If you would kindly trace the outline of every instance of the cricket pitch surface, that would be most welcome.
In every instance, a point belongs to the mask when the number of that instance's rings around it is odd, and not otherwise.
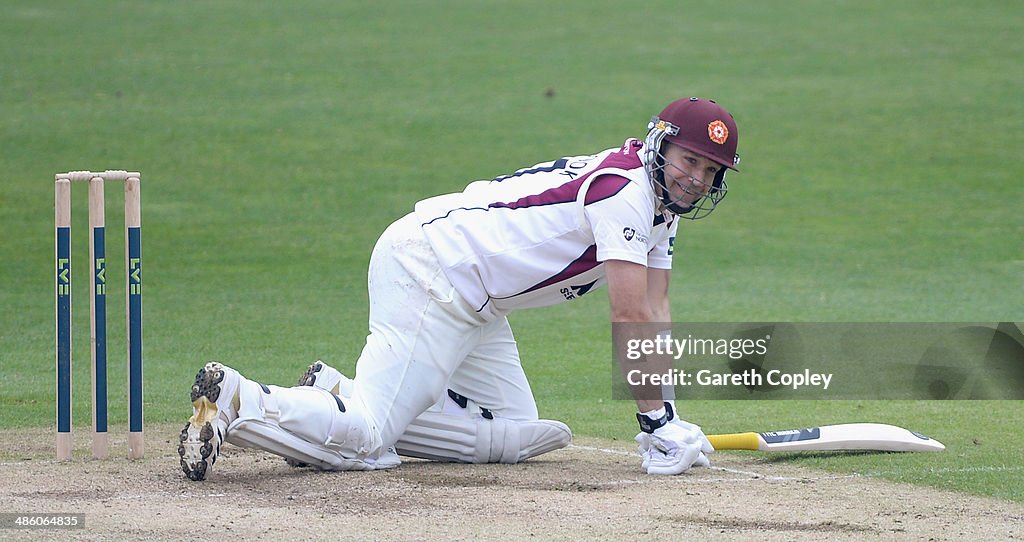
[[[189,482],[180,470],[177,452],[179,425],[147,427],[145,460],[127,461],[125,435],[111,432],[111,460],[88,460],[88,430],[77,431],[74,460],[62,464],[53,460],[53,433],[41,430],[5,430],[0,433],[8,447],[0,461],[0,511],[7,513],[51,513],[84,514],[86,527],[72,530],[0,530],[0,540],[293,540],[586,540],[770,540],[1009,539],[1024,537],[1024,504],[888,482],[859,475],[830,474],[769,460],[766,454],[715,453],[712,467],[669,478],[644,475],[632,442],[578,438],[572,447],[517,465],[463,465],[407,460],[398,469],[376,472],[323,472],[291,468],[276,456],[226,445],[204,482]]]

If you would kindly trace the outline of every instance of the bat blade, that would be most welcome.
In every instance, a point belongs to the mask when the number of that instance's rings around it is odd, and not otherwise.
[[[745,433],[722,435],[708,435],[708,439],[717,450],[803,451],[849,451],[860,450],[914,452],[937,452],[946,449],[941,442],[897,426],[874,423],[852,423],[758,433]]]

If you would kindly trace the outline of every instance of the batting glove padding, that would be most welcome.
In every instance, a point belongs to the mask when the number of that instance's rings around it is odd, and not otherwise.
[[[641,431],[635,439],[639,446],[639,451],[642,458],[642,467],[649,475],[674,475],[683,473],[693,467],[707,467],[711,465],[707,457],[714,449],[699,426],[684,421],[675,416],[670,405],[666,404],[668,417],[667,423],[654,428],[651,432]]]

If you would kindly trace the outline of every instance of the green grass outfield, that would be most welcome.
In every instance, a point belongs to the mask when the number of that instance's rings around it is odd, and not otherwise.
[[[70,169],[124,168],[142,170],[146,413],[150,424],[185,420],[192,377],[203,360],[219,359],[267,382],[290,382],[317,356],[351,371],[366,332],[365,272],[369,253],[378,233],[419,199],[565,154],[589,153],[644,134],[647,118],[674,97],[696,95],[716,98],[737,117],[743,173],[730,177],[732,194],[710,219],[681,227],[677,248],[673,307],[675,320],[845,322],[1024,321],[1024,157],[1021,7],[1011,2],[528,2],[90,2],[6,1],[0,23],[5,45],[0,50],[0,309],[0,428],[53,425],[53,173]],[[683,415],[713,433],[866,420],[905,425],[946,442],[945,454],[789,455],[772,459],[1024,501],[1024,411],[1020,402],[699,401],[684,404]],[[579,434],[629,439],[635,431],[631,403],[610,401],[607,302],[601,293],[567,305],[511,317],[543,416],[566,420]],[[75,200],[75,425],[89,425],[88,315],[85,189],[78,185]],[[112,287],[109,294],[112,431],[124,428],[123,288]],[[122,282],[120,195],[108,188],[108,281]]]

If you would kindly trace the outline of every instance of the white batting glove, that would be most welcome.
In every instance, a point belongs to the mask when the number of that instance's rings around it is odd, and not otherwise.
[[[655,412],[656,418],[642,414],[637,415],[642,431],[636,437],[642,459],[642,468],[650,475],[674,475],[683,473],[693,467],[707,467],[711,465],[707,457],[714,449],[703,433],[700,427],[676,418],[670,403],[666,403],[664,413]]]

